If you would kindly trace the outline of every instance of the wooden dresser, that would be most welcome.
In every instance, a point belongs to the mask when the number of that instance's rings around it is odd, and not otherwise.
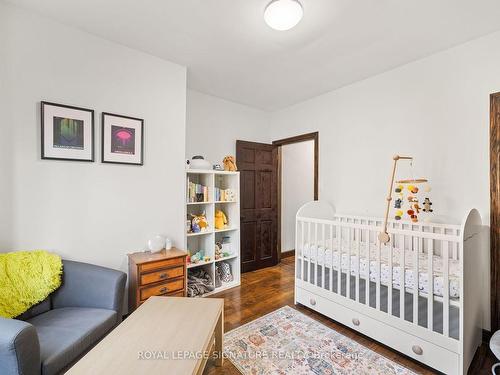
[[[143,252],[133,253],[128,255],[129,263],[129,313],[131,313],[151,296],[186,296],[187,273],[186,270],[186,259],[187,253],[175,248],[168,250],[163,250],[153,253],[147,253]]]

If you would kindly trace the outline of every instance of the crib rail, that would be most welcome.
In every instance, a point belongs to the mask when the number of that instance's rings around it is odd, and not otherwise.
[[[460,285],[461,271],[459,265],[462,258],[461,227],[457,225],[389,221],[388,230],[391,240],[386,246],[378,241],[378,234],[383,223],[382,219],[335,214],[328,218],[313,218],[300,215],[300,210],[296,222],[296,278],[302,282],[310,284],[347,299],[355,301],[420,327],[458,340],[460,336],[458,325],[450,325],[455,315],[458,317],[460,306]]]

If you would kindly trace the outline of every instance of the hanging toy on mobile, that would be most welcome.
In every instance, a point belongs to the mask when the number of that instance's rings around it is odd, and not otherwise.
[[[423,178],[417,179],[413,178],[413,157],[395,155],[393,158],[393,166],[390,181],[388,198],[386,198],[387,202],[386,211],[382,230],[378,236],[380,243],[387,244],[390,240],[390,236],[387,230],[389,212],[392,199],[392,193],[398,160],[410,160],[410,166],[411,178],[397,181],[394,191],[398,198],[395,201],[394,207],[396,210],[394,216],[395,220],[400,220],[404,217],[405,209],[411,221],[415,223],[418,222],[418,215],[422,209],[419,204],[418,194],[420,190],[417,185],[429,182],[428,180]],[[426,200],[422,204],[424,207],[424,212],[433,212],[431,211],[426,211],[427,206],[425,206]],[[423,190],[430,191],[430,187]],[[404,195],[408,194],[406,198]],[[408,205],[407,208],[403,206]]]
[[[403,185],[399,185],[395,187],[395,192],[398,198],[395,201],[394,208],[396,209],[395,214],[395,220],[401,220],[402,217],[404,213],[402,209],[404,204],[404,198],[403,189],[404,189]]]
[[[428,197],[426,197],[423,202],[424,209],[422,210],[427,213],[432,213],[433,211],[433,209],[431,207],[433,203],[432,203]]]

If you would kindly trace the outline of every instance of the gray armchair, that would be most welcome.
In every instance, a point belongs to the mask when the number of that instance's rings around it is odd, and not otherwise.
[[[45,300],[15,319],[0,318],[0,374],[5,375],[21,374],[25,375],[38,374],[49,375],[61,373],[67,369],[117,325],[121,322],[124,291],[126,280],[126,273],[90,264],[64,260],[63,278],[61,287]]]

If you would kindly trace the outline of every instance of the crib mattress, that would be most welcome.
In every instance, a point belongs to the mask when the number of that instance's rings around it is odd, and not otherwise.
[[[333,249],[306,243],[299,252],[298,256],[329,268],[333,264],[333,269],[338,270],[339,258],[339,252],[335,243]],[[351,242],[350,274],[354,276],[358,275],[365,280],[368,274],[368,265],[367,250],[364,243]],[[460,261],[449,259],[449,298],[460,298]],[[433,259],[433,295],[438,296],[443,296],[444,287],[443,266],[443,258],[434,254]],[[429,285],[428,259],[427,254],[419,253],[418,287],[421,292],[428,293]],[[393,287],[400,288],[402,271],[401,262],[401,250],[393,247],[392,276]],[[380,282],[384,285],[388,285],[390,276],[389,257],[389,248],[384,246],[380,253]],[[405,253],[405,288],[414,289],[413,251],[408,249]],[[378,275],[377,259],[378,247],[372,243],[370,247],[370,259],[369,276],[370,280],[376,282]],[[347,252],[349,244],[343,242],[341,254],[341,264],[342,272],[347,273],[349,268],[349,256]]]

